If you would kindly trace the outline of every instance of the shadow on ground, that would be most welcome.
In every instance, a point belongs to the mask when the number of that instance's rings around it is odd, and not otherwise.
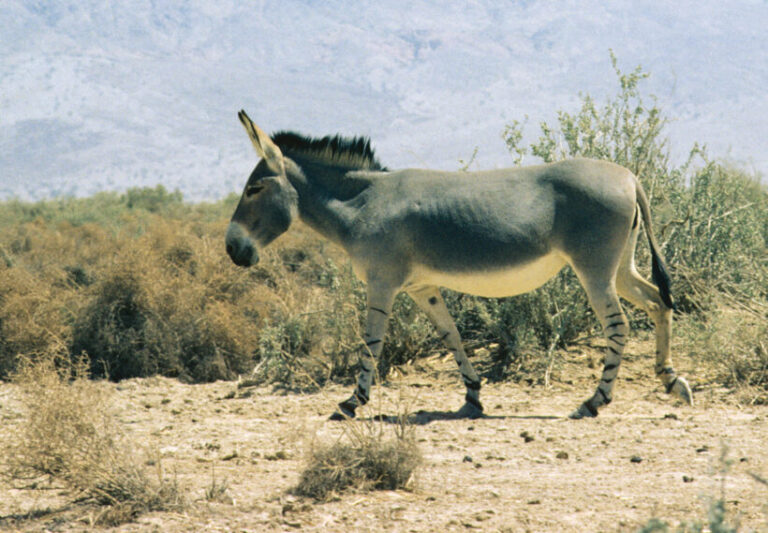
[[[370,421],[379,421],[392,424],[400,424],[404,422],[409,425],[426,425],[436,421],[469,420],[485,419],[490,420],[521,419],[555,420],[563,417],[551,416],[524,416],[502,415],[488,415],[472,416],[464,414],[461,410],[457,411],[432,411],[421,410],[404,416],[400,415],[388,415],[382,414],[366,419]]]

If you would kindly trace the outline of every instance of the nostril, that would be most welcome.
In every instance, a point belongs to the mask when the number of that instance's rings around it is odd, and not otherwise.
[[[232,256],[234,252],[234,248],[231,243],[226,245],[226,250],[228,255]]]

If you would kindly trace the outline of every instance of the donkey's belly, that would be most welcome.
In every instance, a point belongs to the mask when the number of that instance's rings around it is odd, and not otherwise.
[[[406,285],[435,285],[461,292],[486,297],[501,297],[518,295],[531,291],[539,287],[554,276],[566,265],[566,260],[559,254],[554,252],[530,262],[500,269],[463,272],[443,272],[421,265],[415,265]]]

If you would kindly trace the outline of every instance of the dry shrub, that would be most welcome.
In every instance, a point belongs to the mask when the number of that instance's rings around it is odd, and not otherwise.
[[[262,255],[262,263],[248,270],[234,266],[224,251],[226,201],[212,206],[182,204],[151,189],[144,195],[135,190],[123,200],[113,195],[97,195],[86,201],[68,201],[0,204],[0,251],[0,378],[10,375],[20,354],[88,354],[93,374],[116,380],[160,374],[196,382],[229,379],[257,368],[261,380],[299,388],[315,387],[332,377],[350,377],[359,345],[364,290],[348,268],[337,268],[338,251],[330,250],[301,224]],[[137,212],[137,198],[150,202]],[[169,209],[156,208],[167,200]]]
[[[320,500],[326,500],[332,495],[349,489],[366,490],[393,490],[407,488],[415,470],[421,464],[422,456],[411,433],[405,425],[398,425],[394,436],[386,438],[382,427],[368,422],[350,421],[345,422],[345,431],[340,440],[330,445],[316,445],[310,450],[306,466],[294,491],[298,495],[310,497]]]
[[[741,389],[742,395],[751,403],[768,404],[768,309],[762,309],[762,313],[744,308],[738,309],[724,307],[711,311],[702,317],[690,316],[680,322],[677,329],[683,341],[683,347],[698,359],[706,363],[712,374],[711,379],[717,383],[727,386]]]
[[[148,471],[136,455],[135,446],[119,429],[114,420],[108,390],[102,384],[89,380],[86,361],[82,360],[74,364],[52,358],[42,358],[35,362],[23,359],[14,378],[22,393],[26,420],[12,440],[14,444],[5,450],[7,471],[12,479],[34,479],[43,476],[62,483],[73,492],[78,500],[102,506],[97,520],[101,523],[114,524],[130,520],[143,512],[181,508],[184,500],[175,482],[163,476],[158,463],[156,475]]]
[[[220,214],[226,201],[213,206],[180,204],[179,196],[155,189],[129,191],[125,196],[97,195],[84,201],[68,199],[30,204],[11,202],[0,206],[0,379],[14,371],[19,355],[33,356],[52,353],[77,357],[85,352],[92,361],[92,372],[115,379],[162,374],[200,382],[232,377],[252,369],[258,329],[265,307],[256,296],[257,277],[232,265],[223,250],[225,223]]]
[[[7,260],[0,262],[0,378],[9,376],[16,367],[19,355],[34,357],[53,354],[67,355],[71,340],[73,319],[79,314],[84,302],[82,290],[93,282],[92,269],[109,247],[111,238],[105,230],[92,224],[76,227],[63,222],[52,225],[36,220],[3,229],[0,245]]]
[[[249,278],[256,282],[252,289],[252,297],[259,301],[259,315],[257,325],[258,341],[256,345],[254,377],[265,382],[279,383],[292,388],[315,388],[330,379],[351,377],[357,361],[357,352],[363,346],[362,335],[365,312],[365,293],[363,284],[356,279],[346,258],[338,249],[329,246],[300,223],[273,247],[262,251],[261,263],[247,271]]]
[[[118,261],[105,278],[95,286],[93,299],[76,321],[73,333],[73,353],[87,353],[92,359],[92,367],[99,375],[108,375],[116,379],[157,374],[179,375],[181,371],[174,344],[175,333],[156,311],[155,300],[157,295],[146,281],[147,269],[153,266],[133,257]]]
[[[69,306],[67,291],[48,281],[43,281],[37,276],[27,270],[16,268],[7,268],[0,264],[0,376],[9,374],[16,366],[19,354],[25,354],[31,357],[52,353],[67,354],[67,342],[70,332],[66,319]]]
[[[253,318],[258,316],[258,305],[248,296],[254,284],[224,262],[226,257],[218,247],[214,250],[208,239],[198,236],[192,226],[169,222],[158,218],[143,236],[120,240],[120,251],[98,270],[99,280],[88,289],[90,301],[75,321],[72,339],[73,354],[88,353],[96,373],[115,379],[161,374],[198,382],[232,378],[252,368],[256,333]]]

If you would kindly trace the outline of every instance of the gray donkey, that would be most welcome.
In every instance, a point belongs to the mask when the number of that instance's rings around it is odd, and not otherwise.
[[[332,418],[354,417],[356,408],[368,402],[375,361],[381,350],[393,301],[399,291],[405,291],[434,323],[440,337],[454,355],[466,388],[465,403],[456,416],[482,417],[483,408],[479,398],[481,382],[465,353],[459,333],[439,292],[440,287],[486,297],[506,297],[533,291],[570,264],[579,279],[608,339],[603,373],[596,391],[571,414],[571,418],[595,417],[600,407],[609,404],[629,329],[618,295],[650,314],[656,328],[656,373],[667,391],[692,404],[692,392],[685,379],[676,375],[669,356],[673,305],[668,276],[653,234],[647,197],[635,176],[626,168],[604,161],[578,159],[537,166],[466,173],[415,169],[388,171],[378,163],[367,139],[334,137],[314,139],[283,131],[270,138],[241,111],[238,115],[261,159],[250,176],[226,234],[226,249],[235,264],[246,267],[259,262],[258,250],[287,230],[296,216],[327,238],[343,247],[350,256],[355,274],[367,283],[368,311],[359,379],[352,396],[341,403]],[[639,276],[633,261],[641,216],[650,245],[654,285]]]

